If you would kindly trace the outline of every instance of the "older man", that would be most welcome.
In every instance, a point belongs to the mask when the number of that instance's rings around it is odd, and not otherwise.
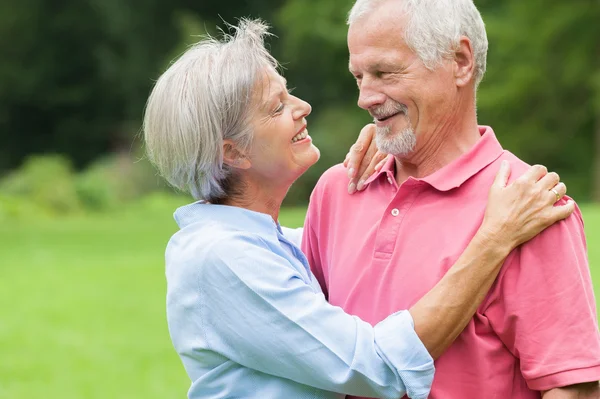
[[[486,70],[487,40],[483,20],[471,0],[358,0],[350,13],[348,39],[350,67],[360,91],[358,104],[375,118],[378,148],[393,155],[378,173],[358,186],[367,188],[355,195],[348,196],[343,165],[334,167],[322,177],[312,195],[304,231],[303,248],[330,302],[374,324],[399,309],[409,308],[439,280],[463,250],[482,221],[487,192],[502,159],[511,162],[514,178],[526,170],[526,164],[501,147],[491,128],[478,126],[476,111],[476,90]],[[555,225],[511,254],[482,306],[454,344],[435,362],[437,370],[430,399],[457,399],[600,398],[600,340],[581,215],[578,209],[571,217]]]

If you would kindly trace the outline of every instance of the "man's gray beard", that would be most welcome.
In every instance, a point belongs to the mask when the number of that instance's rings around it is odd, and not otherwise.
[[[414,151],[416,144],[416,136],[411,126],[405,128],[399,132],[392,133],[390,126],[384,127],[376,127],[376,144],[379,151],[396,156],[405,156],[410,154]]]

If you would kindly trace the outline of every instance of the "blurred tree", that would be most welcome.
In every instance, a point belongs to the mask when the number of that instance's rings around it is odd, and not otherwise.
[[[57,152],[67,154],[79,166],[110,150],[129,145],[131,128],[138,125],[140,113],[150,86],[164,55],[173,45],[177,38],[177,32],[170,19],[171,7],[168,2],[157,0],[134,0],[124,3],[114,0],[99,0],[76,2],[64,0],[47,1],[39,0],[6,0],[0,3],[0,52],[4,55],[0,68],[0,138],[3,144],[0,148],[0,169],[16,166],[28,153]]]
[[[595,0],[580,0],[573,2],[530,0],[526,2],[514,0],[499,2],[479,1],[485,19],[490,43],[487,74],[479,92],[479,119],[481,123],[492,124],[505,147],[531,163],[542,163],[560,173],[569,186],[570,192],[579,200],[590,200],[592,192],[596,191],[596,199],[600,201],[600,137],[598,116],[600,110],[598,77],[600,72],[600,3]],[[597,173],[592,173],[595,161]]]
[[[0,53],[4,54],[0,67],[0,171],[17,166],[28,154],[54,152],[66,154],[79,167],[110,151],[130,149],[132,137],[139,129],[144,103],[155,79],[168,61],[167,56],[172,54],[182,40],[189,44],[194,38],[181,36],[190,34],[185,15],[203,15],[209,30],[217,24],[221,25],[219,18],[235,24],[235,17],[254,14],[269,19],[274,8],[284,1],[280,0],[228,1],[150,0],[91,0],[83,1],[5,0],[0,3]]]
[[[272,52],[282,64],[291,87],[298,87],[294,93],[313,104],[313,113],[309,119],[309,130],[322,150],[322,159],[313,170],[299,181],[287,202],[304,202],[321,171],[342,160],[361,127],[371,118],[356,106],[357,88],[347,69],[348,60],[345,18],[354,0],[205,0],[201,1],[181,0],[87,0],[81,1],[5,0],[0,3],[0,51],[3,55],[0,72],[0,171],[15,167],[30,153],[59,152],[70,157],[78,168],[107,152],[130,147],[131,138],[139,129],[145,101],[155,79],[171,60],[208,30],[213,33],[226,22],[235,24],[238,17],[260,17],[273,24],[273,32],[280,38],[268,41]],[[597,0],[557,1],[475,0],[486,21],[490,43],[488,72],[479,92],[479,121],[493,126],[505,147],[531,163],[544,163],[561,174],[577,200],[600,199],[600,5]]]

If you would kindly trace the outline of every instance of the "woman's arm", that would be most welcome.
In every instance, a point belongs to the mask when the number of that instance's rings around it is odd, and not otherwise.
[[[360,396],[396,399],[406,394],[413,398],[427,398],[434,372],[433,360],[415,333],[410,313],[406,311],[392,315],[374,327],[355,316],[348,315],[340,308],[329,304],[312,281],[313,277],[299,263],[294,266],[285,258],[273,252],[260,237],[249,233],[237,232],[228,237],[216,237],[212,244],[200,243],[197,249],[186,248],[188,262],[181,261],[176,247],[171,247],[168,259],[168,298],[167,305],[170,331],[177,351],[190,359],[197,348],[208,349],[245,367],[325,390]]]
[[[460,257],[433,289],[417,302],[410,310],[414,320],[416,332],[433,358],[437,358],[447,349],[466,326],[485,297],[498,274],[505,259],[514,248],[531,238],[556,221],[564,219],[573,212],[575,204],[571,201],[563,206],[552,206],[558,199],[556,194],[549,190],[556,189],[560,198],[565,194],[566,188],[555,173],[548,173],[544,167],[534,166],[507,188],[506,184],[511,170],[505,160],[490,191],[489,199],[484,220],[479,230]]]

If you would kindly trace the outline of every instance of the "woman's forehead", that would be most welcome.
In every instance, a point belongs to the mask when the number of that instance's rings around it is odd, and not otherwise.
[[[266,106],[274,97],[278,97],[282,92],[286,90],[287,84],[286,79],[282,76],[272,67],[267,67],[259,74],[255,86],[255,94],[262,107]]]

